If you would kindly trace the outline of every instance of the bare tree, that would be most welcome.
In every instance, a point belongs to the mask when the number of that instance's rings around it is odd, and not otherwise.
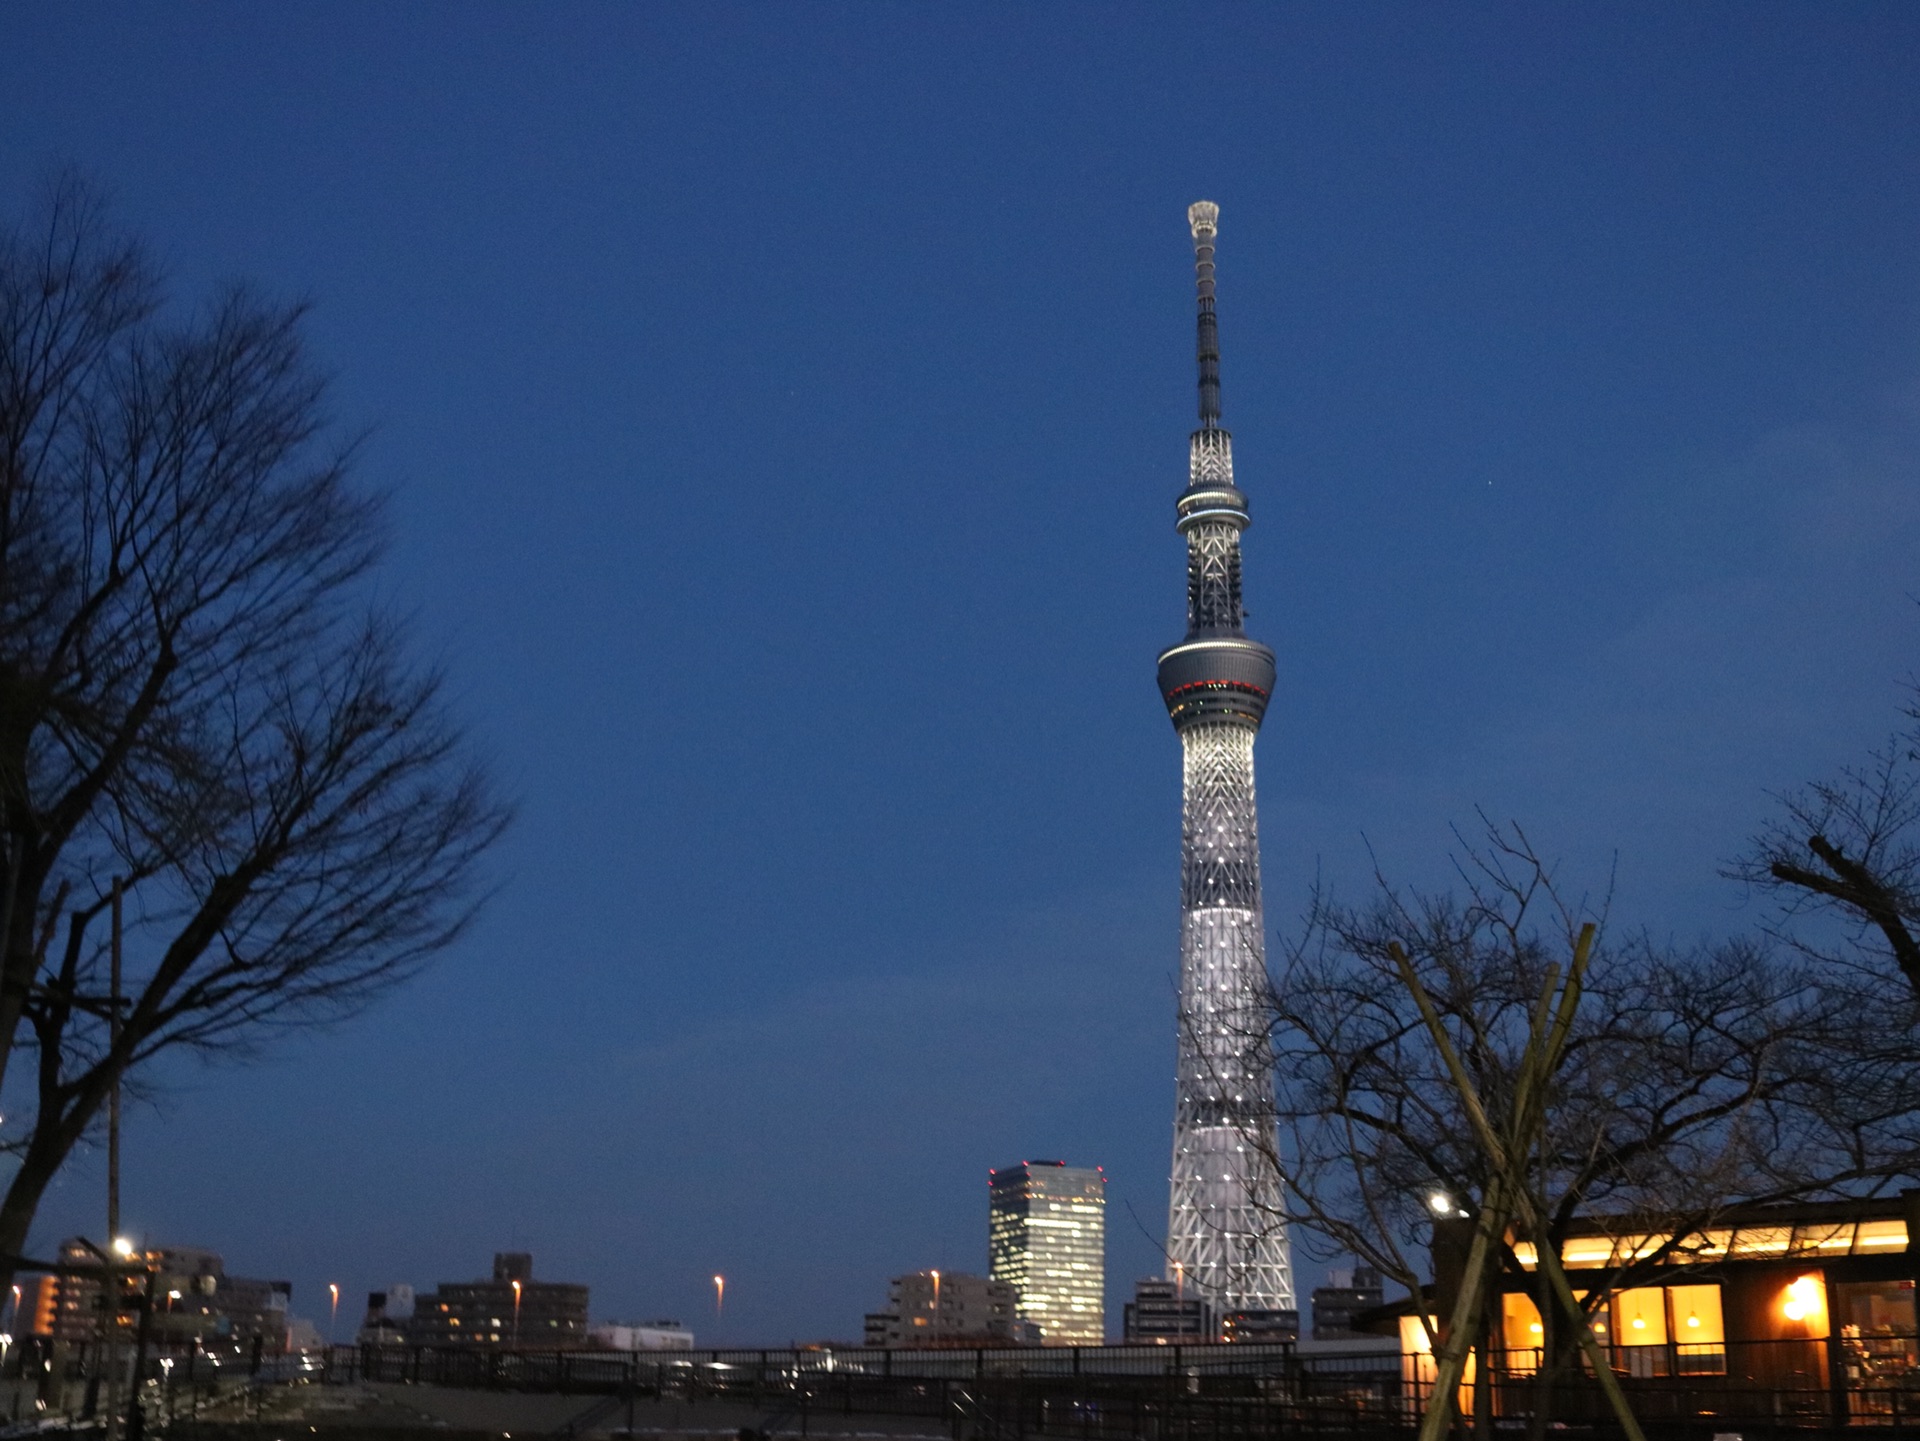
[[[1860,766],[1844,768],[1837,777],[1779,796],[1779,815],[1760,831],[1748,853],[1727,872],[1781,901],[1782,915],[1768,930],[1810,960],[1827,967],[1884,974],[1890,960],[1915,996],[1920,996],[1920,808],[1920,725],[1892,737]],[[1920,723],[1920,707],[1908,705],[1906,716]]]
[[[1492,1218],[1487,1266],[1516,1275],[1529,1255],[1547,1362],[1536,1372],[1535,1424],[1545,1425],[1553,1388],[1587,1334],[1586,1316],[1570,1317],[1538,1258],[1558,1257],[1576,1222],[1611,1216],[1622,1233],[1658,1230],[1659,1240],[1583,1277],[1589,1310],[1683,1252],[1691,1237],[1730,1205],[1868,1192],[1920,1173],[1920,1102],[1906,1082],[1920,1056],[1907,1008],[1863,1004],[1858,987],[1756,942],[1674,949],[1635,935],[1615,944],[1594,940],[1600,917],[1566,901],[1522,834],[1507,831],[1464,856],[1460,895],[1407,893],[1382,880],[1373,904],[1351,909],[1319,897],[1304,935],[1281,958],[1273,1004],[1279,1130],[1268,1156],[1284,1180],[1290,1220],[1322,1254],[1355,1253],[1418,1295],[1436,1206],[1449,1217]],[[1479,1310],[1470,1342],[1484,1351],[1490,1315]],[[1547,1021],[1564,1012],[1565,1036],[1546,1046]]]
[[[34,219],[0,238],[0,942],[0,1094],[9,1099],[0,1144],[17,1162],[0,1204],[0,1255],[20,1252],[46,1185],[94,1121],[115,1082],[170,1051],[226,1052],[259,1045],[278,1028],[336,1019],[362,1007],[455,938],[475,912],[475,866],[506,820],[440,701],[440,678],[410,665],[399,628],[369,605],[365,582],[380,550],[380,504],[348,477],[353,446],[332,436],[322,378],[302,349],[302,310],[234,287],[187,315],[166,305],[159,275],[136,244],[114,231],[85,185],[58,181]],[[128,983],[117,1038],[111,1038],[105,933],[114,878],[126,894]]]

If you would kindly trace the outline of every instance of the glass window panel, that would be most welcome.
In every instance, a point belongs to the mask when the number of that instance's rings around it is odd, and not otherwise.
[[[1840,1223],[1804,1225],[1796,1227],[1790,1253],[1794,1255],[1822,1255],[1847,1254],[1853,1249],[1855,1222],[1848,1221]]]
[[[1670,1234],[1650,1234],[1619,1238],[1616,1247],[1616,1264],[1642,1259],[1655,1253],[1667,1245],[1671,1238]]]
[[[1615,1344],[1623,1346],[1666,1345],[1667,1336],[1665,1295],[1662,1287],[1642,1287],[1619,1292],[1613,1299],[1613,1328]]]
[[[1730,1229],[1715,1229],[1693,1234],[1683,1239],[1676,1248],[1675,1261],[1705,1261],[1716,1260],[1726,1255],[1733,1233]]]
[[[1679,1375],[1718,1375],[1726,1373],[1727,1367],[1720,1286],[1716,1285],[1684,1285],[1667,1288],[1671,1332],[1675,1342],[1675,1369]]]
[[[1904,1250],[1908,1244],[1907,1227],[1904,1219],[1864,1221],[1860,1223],[1854,1246],[1854,1254],[1882,1252],[1893,1250]]]
[[[1563,1245],[1563,1266],[1570,1268],[1591,1268],[1605,1266],[1610,1263],[1613,1253],[1613,1243],[1610,1237],[1599,1236],[1571,1238]]]
[[[1677,1344],[1702,1344],[1723,1345],[1725,1338],[1720,1286],[1712,1284],[1675,1286],[1668,1289],[1674,1338]]]
[[[1835,1283],[1833,1293],[1840,1338],[1838,1359],[1852,1417],[1888,1422],[1920,1376],[1920,1342],[1915,1339],[1914,1283],[1910,1280]]]
[[[1854,1327],[1861,1336],[1888,1335],[1913,1335],[1916,1323],[1915,1286],[1912,1280],[1837,1282],[1833,1288],[1838,1321],[1843,1327]]]
[[[1792,1242],[1792,1228],[1787,1226],[1741,1227],[1736,1233],[1731,1244],[1730,1254],[1741,1257],[1782,1256],[1786,1254]]]
[[[1506,1293],[1502,1299],[1502,1327],[1507,1369],[1512,1374],[1531,1374],[1538,1368],[1543,1340],[1543,1329],[1538,1309],[1531,1297],[1523,1293]]]

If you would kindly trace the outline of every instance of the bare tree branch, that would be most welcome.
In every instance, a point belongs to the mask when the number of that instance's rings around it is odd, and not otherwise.
[[[399,627],[368,608],[360,583],[380,554],[380,502],[351,482],[352,443],[333,434],[323,378],[303,351],[303,310],[233,287],[196,313],[172,311],[138,246],[113,231],[85,185],[63,178],[31,224],[0,236],[0,870],[0,1076],[17,1122],[0,1139],[17,1166],[0,1204],[0,1252],[20,1252],[39,1197],[118,1079],[169,1051],[248,1052],[277,1029],[346,1017],[410,975],[463,931],[480,903],[476,866],[507,819],[441,702],[439,677],[411,667]],[[127,895],[128,1003],[117,1040],[110,1040],[100,917],[116,874]],[[30,1073],[9,1064],[23,1047],[34,1061]]]
[[[1303,932],[1282,948],[1271,1001],[1278,1133],[1266,1146],[1303,1246],[1327,1259],[1351,1253],[1419,1295],[1437,1192],[1474,1214],[1492,1189],[1507,1188],[1507,1214],[1535,1218],[1495,1259],[1517,1275],[1520,1242],[1556,1257],[1575,1226],[1605,1216],[1622,1234],[1656,1232],[1660,1243],[1589,1274],[1590,1301],[1640,1282],[1729,1206],[1877,1192],[1920,1174],[1920,1099],[1910,1084],[1920,1061],[1915,1005],[1890,1004],[1861,970],[1812,965],[1804,954],[1761,940],[1675,948],[1636,934],[1599,940],[1540,1102],[1537,1127],[1510,1143],[1520,1170],[1503,1180],[1462,1106],[1461,1095],[1394,956],[1402,953],[1486,1114],[1516,1116],[1553,969],[1596,915],[1570,902],[1519,831],[1496,829],[1459,856],[1457,893],[1419,894],[1377,877],[1373,901],[1356,909],[1318,894]],[[1536,1272],[1531,1284],[1544,1319],[1553,1305]],[[1573,1336],[1561,1328],[1559,1362],[1570,1362]]]
[[[1755,838],[1747,854],[1725,871],[1779,902],[1779,915],[1767,927],[1772,935],[1822,966],[1884,973],[1890,960],[1913,995],[1920,996],[1920,779],[1916,756],[1920,729],[1891,737],[1863,766],[1845,768],[1835,777],[1778,797],[1779,813]],[[1908,716],[1920,721],[1920,711],[1909,705]]]

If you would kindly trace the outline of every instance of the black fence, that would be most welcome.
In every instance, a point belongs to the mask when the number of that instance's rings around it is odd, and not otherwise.
[[[1393,1436],[1412,1429],[1431,1390],[1432,1359],[1390,1352],[1302,1354],[1291,1344],[1033,1348],[716,1350],[626,1353],[399,1346],[338,1347],[327,1352],[317,1379],[506,1389],[674,1403],[696,1421],[702,1405],[726,1402],[729,1416],[751,1411],[757,1431],[788,1433],[858,1429],[829,1419],[865,1416],[922,1417],[961,1441],[1056,1436],[1101,1441],[1227,1441],[1301,1433]],[[1920,1435],[1920,1337],[1889,1336],[1611,1348],[1608,1359],[1638,1418],[1652,1436],[1682,1441],[1833,1434]],[[1583,1361],[1562,1369],[1548,1393],[1540,1388],[1540,1352],[1493,1352],[1484,1385],[1465,1388],[1464,1409],[1486,1403],[1492,1432],[1507,1439],[1525,1434],[1544,1399],[1554,1436],[1611,1437],[1618,1431],[1601,1388]]]
[[[1401,1367],[1398,1352],[1384,1348],[1362,1357],[1300,1356],[1292,1343],[1051,1347],[714,1349],[628,1352],[394,1345],[330,1348],[323,1367],[328,1378],[585,1393],[623,1387],[752,1386],[820,1377],[940,1379],[1123,1377],[1275,1377],[1335,1362],[1398,1377]]]
[[[702,1407],[752,1414],[751,1430],[767,1433],[858,1430],[848,1417],[923,1418],[932,1428],[975,1441],[1071,1435],[1091,1441],[1209,1441],[1303,1432],[1375,1435],[1402,1430],[1407,1422],[1400,1356],[1392,1350],[1356,1356],[1300,1356],[1290,1344],[1040,1348],[720,1350],[629,1353],[492,1350],[394,1346],[333,1349],[323,1378],[556,1392],[676,1403],[680,1429],[698,1429]]]

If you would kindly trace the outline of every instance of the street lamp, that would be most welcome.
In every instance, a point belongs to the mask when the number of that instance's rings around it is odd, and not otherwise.
[[[933,1314],[932,1323],[933,1330],[937,1333],[939,1325],[940,1288],[941,1280],[940,1272],[936,1269],[931,1271],[933,1290],[932,1310]]]
[[[337,1326],[337,1315],[339,1300],[339,1286],[334,1283],[330,1283],[328,1288],[331,1296],[331,1304],[328,1340],[330,1345],[334,1344]]]
[[[712,1278],[716,1293],[716,1318],[723,1313],[725,1277],[717,1273]]]
[[[124,1236],[114,1237],[111,1247],[114,1253],[123,1259],[130,1258],[134,1251],[134,1244],[130,1238]]]
[[[522,1282],[518,1279],[511,1281],[514,1297],[512,1343],[517,1349],[522,1295]]]

